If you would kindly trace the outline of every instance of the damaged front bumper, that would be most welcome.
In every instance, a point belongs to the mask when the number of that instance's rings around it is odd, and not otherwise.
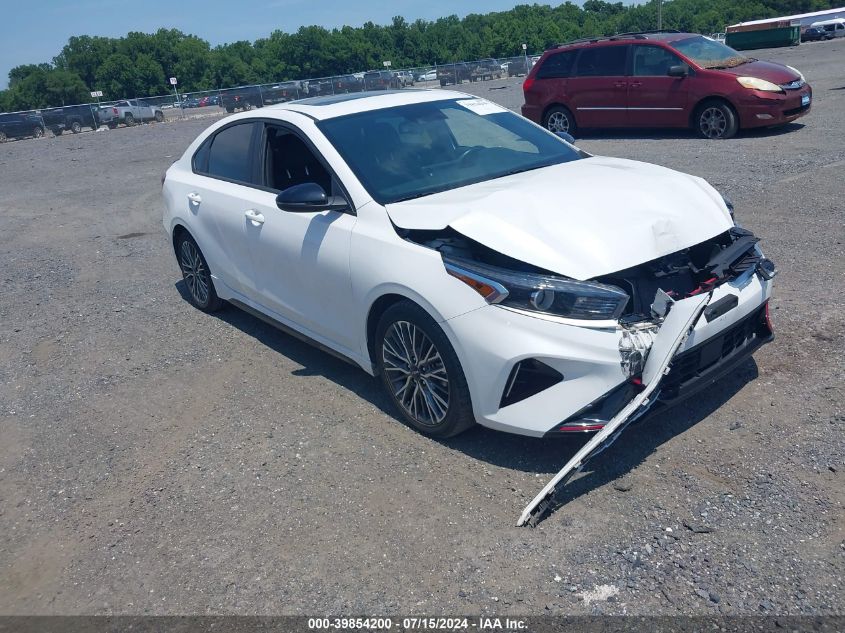
[[[648,413],[652,414],[674,405],[708,388],[748,359],[755,351],[774,338],[766,301],[762,306],[712,337],[688,348],[673,358],[670,367],[671,371],[663,381],[659,395]],[[592,432],[600,430],[643,388],[640,381],[628,381],[618,386],[562,423],[551,428],[546,435],[550,436],[568,434],[575,432]]]
[[[538,437],[554,433],[598,431],[643,388],[631,381],[630,369],[624,367],[620,353],[624,332],[618,323],[575,324],[563,319],[491,305],[449,320],[444,325],[459,355],[470,390],[476,419],[483,425],[499,430]],[[729,308],[698,320],[678,354],[660,397],[661,403],[672,403],[706,386],[731,369],[771,338],[771,329],[763,324],[772,281],[752,271],[736,280],[724,283],[712,290],[709,306],[721,305]]]

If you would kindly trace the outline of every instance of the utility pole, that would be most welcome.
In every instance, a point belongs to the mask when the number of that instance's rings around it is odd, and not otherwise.
[[[657,0],[657,29],[662,31],[662,0]]]

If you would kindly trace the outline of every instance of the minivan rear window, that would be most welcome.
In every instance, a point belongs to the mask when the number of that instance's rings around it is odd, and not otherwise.
[[[621,76],[625,75],[628,46],[613,45],[615,46],[597,46],[581,49],[577,64],[576,76]]]
[[[539,69],[536,76],[537,79],[552,78],[564,78],[569,77],[572,70],[577,53],[577,50],[557,53],[548,56]]]

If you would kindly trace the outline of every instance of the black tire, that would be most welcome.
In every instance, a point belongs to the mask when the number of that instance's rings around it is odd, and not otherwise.
[[[693,128],[700,137],[710,139],[727,139],[732,137],[738,132],[738,118],[732,107],[726,102],[722,100],[708,100],[699,105],[693,118]]]
[[[33,130],[33,137],[36,138],[40,138],[44,136],[44,130],[41,126],[36,126]]]
[[[423,308],[410,301],[401,301],[388,308],[378,322],[374,342],[374,356],[383,387],[406,423],[424,435],[439,438],[452,437],[472,427],[475,423],[468,386],[458,358],[450,342],[440,327]],[[400,356],[391,351],[401,344],[401,339],[406,335],[409,341],[413,330],[416,347],[409,349],[406,345],[397,351],[410,358],[406,364]],[[410,398],[406,399],[407,390],[412,386],[414,390]],[[420,361],[416,354],[428,358]]]
[[[159,111],[156,111],[154,117],[156,122],[160,123],[164,121],[164,117],[163,112]]]
[[[115,129],[118,127],[118,123],[116,122],[109,122],[108,124],[108,128],[111,129]]]
[[[80,122],[76,121],[75,121],[71,123],[70,129],[73,134],[77,134],[81,132],[82,130],[82,126]]]
[[[64,129],[57,127],[50,130],[53,132],[54,136],[58,136],[62,135]]]
[[[0,143],[2,143],[6,142],[7,138],[7,136],[5,132],[4,131],[0,131]]]
[[[248,101],[246,101],[243,106],[243,110],[245,111],[249,111],[253,109],[253,105]]]
[[[182,232],[175,242],[176,255],[188,292],[190,303],[203,312],[211,313],[217,311],[223,306],[223,302],[218,296],[215,289],[208,265],[201,251],[192,236],[186,232]]]
[[[127,113],[124,118],[124,122],[127,127],[135,126],[136,122],[134,116],[130,113]]]
[[[567,107],[561,106],[554,106],[545,113],[543,120],[543,127],[553,132],[566,132],[574,137],[577,130],[577,124],[574,117]]]
[[[233,113],[235,112],[235,108],[232,106],[225,106],[227,107],[225,109],[227,113]]]

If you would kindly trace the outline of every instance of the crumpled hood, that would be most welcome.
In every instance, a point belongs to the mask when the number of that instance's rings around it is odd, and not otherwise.
[[[728,230],[733,224],[719,193],[702,179],[654,165],[616,158],[593,157],[488,181],[412,200],[387,205],[387,212],[394,224],[405,229],[439,230],[449,226],[457,232],[507,256],[571,278],[586,280],[628,268],[697,244]]]

